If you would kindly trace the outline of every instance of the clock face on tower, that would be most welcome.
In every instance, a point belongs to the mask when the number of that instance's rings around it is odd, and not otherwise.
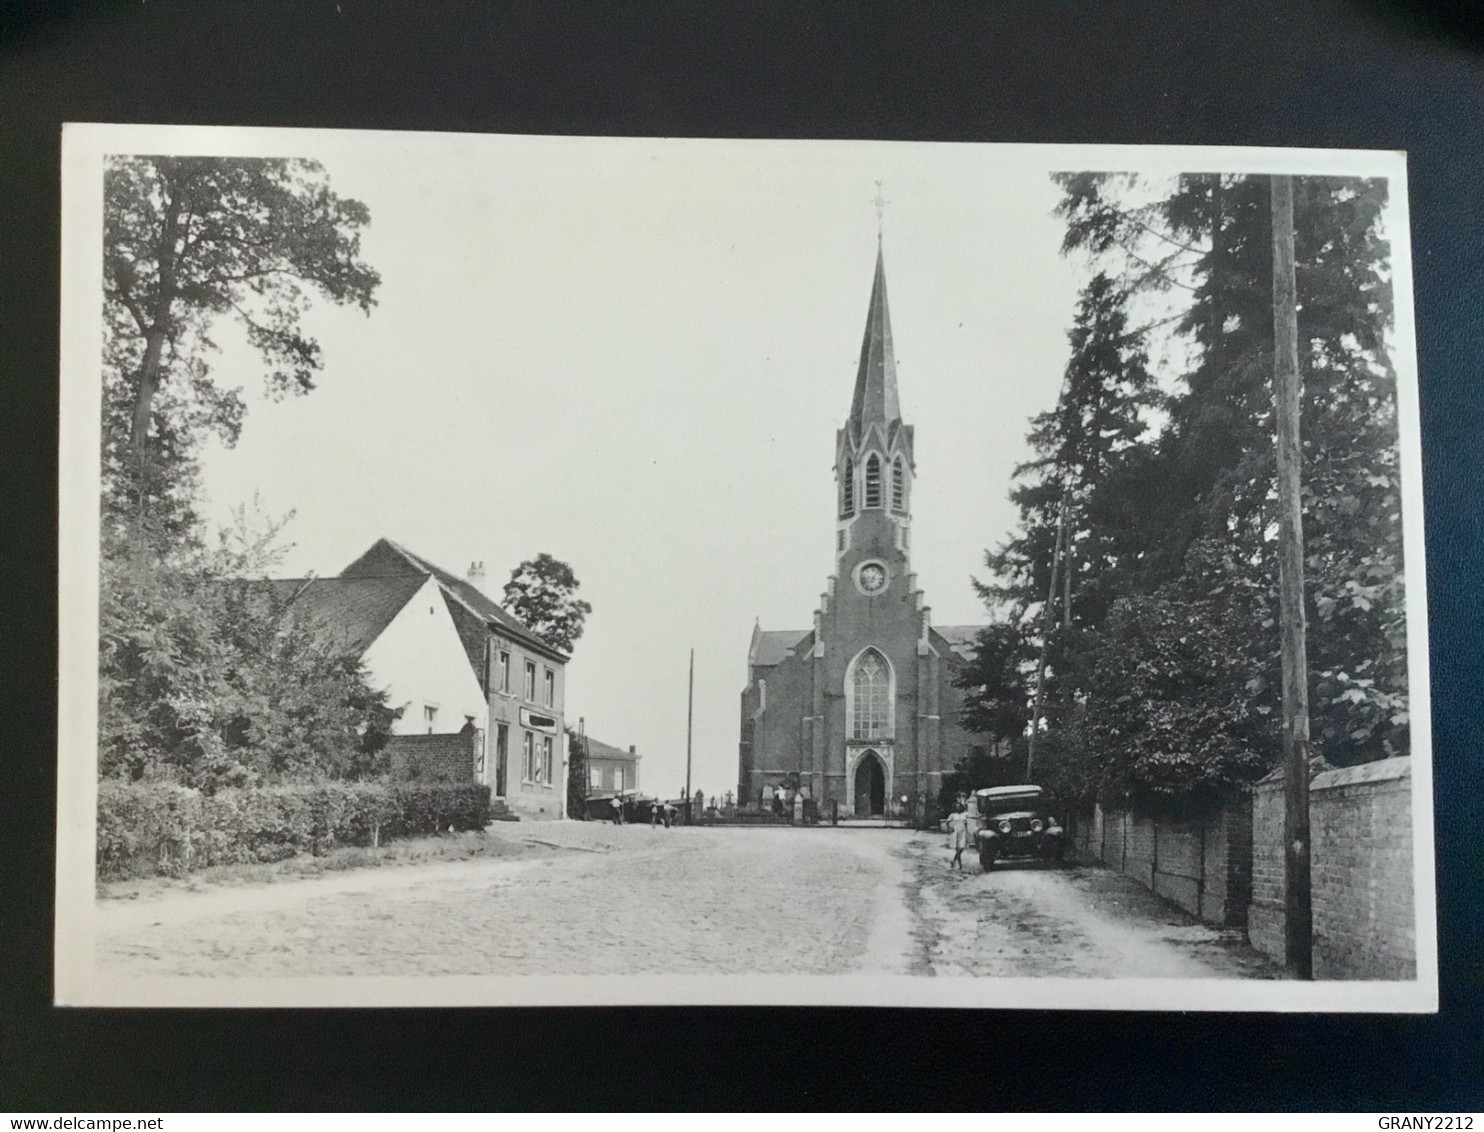
[[[857,572],[857,585],[862,592],[868,595],[876,594],[886,587],[887,579],[886,568],[882,564],[875,562],[869,562],[862,565]]]

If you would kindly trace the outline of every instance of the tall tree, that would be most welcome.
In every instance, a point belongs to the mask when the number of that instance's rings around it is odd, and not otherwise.
[[[166,777],[202,788],[376,773],[392,714],[357,659],[316,634],[290,629],[283,594],[242,580],[269,567],[276,526],[234,546],[213,547],[196,513],[199,444],[210,434],[235,444],[246,411],[240,390],[218,386],[211,374],[212,332],[220,315],[235,315],[264,366],[271,395],[308,392],[323,361],[320,346],[300,325],[312,294],[369,312],[380,277],[360,259],[361,233],[370,219],[364,204],[335,195],[318,163],[297,160],[133,156],[110,158],[104,168],[103,526],[100,619],[100,773],[131,778]]]
[[[988,561],[993,575],[981,589],[996,615],[1030,639],[1050,631],[1046,743],[1092,793],[1162,804],[1214,799],[1277,763],[1276,491],[1271,388],[1273,337],[1271,213],[1267,177],[1193,174],[1157,184],[1105,173],[1063,175],[1064,251],[1089,259],[1089,284],[1078,317],[1087,317],[1091,284],[1101,276],[1128,318],[1120,332],[1104,317],[1104,343],[1126,338],[1144,370],[1156,352],[1166,369],[1159,396],[1148,386],[1129,419],[1159,424],[1153,432],[1127,434],[1093,477],[1079,445],[1098,445],[1105,430],[1069,409],[1078,342],[1058,406],[1032,421],[1033,460],[1016,476],[1021,529]],[[1385,344],[1391,309],[1383,181],[1302,177],[1295,182],[1295,226],[1303,411],[1304,501],[1315,741],[1328,758],[1343,763],[1405,752],[1407,715],[1394,377]],[[1060,500],[1069,500],[1068,543],[1056,617],[1045,619]],[[1004,650],[995,645],[980,657],[992,669]]]
[[[587,741],[574,729],[569,727],[565,729],[568,746],[567,791],[567,817],[580,820],[586,818],[586,802],[589,786]]]
[[[992,580],[976,584],[981,596],[1005,618],[980,636],[977,655],[960,680],[969,693],[966,717],[970,725],[1019,749],[1040,743],[1042,710],[1054,717],[1068,712],[1077,699],[1078,636],[1103,616],[1111,599],[1108,575],[1116,573],[1120,561],[1118,471],[1145,431],[1147,414],[1158,402],[1139,330],[1130,327],[1126,294],[1110,276],[1098,272],[1083,288],[1069,340],[1071,351],[1057,404],[1033,418],[1027,440],[1034,457],[1016,469],[1010,497],[1021,513],[1018,532],[986,559]]]
[[[1299,363],[1303,388],[1301,443],[1305,468],[1304,515],[1315,738],[1326,757],[1345,763],[1405,752],[1407,719],[1395,378],[1385,342],[1392,315],[1388,245],[1380,228],[1386,183],[1359,179],[1310,177],[1294,179],[1295,256],[1300,322]],[[1172,229],[1192,239],[1209,232],[1212,251],[1196,268],[1196,291],[1180,330],[1197,343],[1197,361],[1173,403],[1166,452],[1179,477],[1162,494],[1186,519],[1164,524],[1190,538],[1223,538],[1238,552],[1232,562],[1277,587],[1276,468],[1271,384],[1273,343],[1272,238],[1268,177],[1184,177],[1164,205]]]
[[[165,540],[185,534],[190,526],[195,451],[203,436],[214,433],[230,444],[238,438],[245,408],[240,392],[214,384],[206,356],[216,348],[209,334],[219,315],[235,314],[267,368],[267,388],[273,396],[308,392],[323,361],[320,345],[301,328],[310,292],[369,313],[380,276],[360,259],[361,232],[370,219],[365,205],[331,192],[322,167],[313,161],[247,158],[127,156],[108,159],[104,175],[105,414],[104,431],[105,515],[135,525],[136,546],[146,524]]]
[[[503,589],[503,606],[536,634],[560,651],[569,653],[583,632],[586,616],[593,610],[589,603],[575,596],[580,584],[570,566],[544,552],[534,559],[526,560],[514,569]]]

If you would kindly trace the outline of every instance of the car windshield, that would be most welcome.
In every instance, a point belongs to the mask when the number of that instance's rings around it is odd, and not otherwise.
[[[1029,789],[1004,794],[980,794],[978,798],[980,813],[984,815],[994,815],[1039,809],[1043,803],[1040,789]]]

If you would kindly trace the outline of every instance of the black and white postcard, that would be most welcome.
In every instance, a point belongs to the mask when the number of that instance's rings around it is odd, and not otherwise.
[[[1425,1012],[1437,1009],[1437,971],[1418,403],[1404,154],[1346,151],[514,136],[78,124],[64,131],[57,1001],[70,1006],[747,1004]]]

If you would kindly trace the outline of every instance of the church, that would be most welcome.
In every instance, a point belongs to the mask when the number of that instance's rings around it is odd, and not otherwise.
[[[740,698],[739,801],[756,806],[782,786],[817,801],[821,818],[876,817],[933,823],[942,781],[977,740],[959,725],[963,693],[954,685],[982,626],[935,626],[911,568],[911,506],[915,488],[915,430],[901,419],[882,250],[879,246],[861,353],[848,419],[836,435],[834,472],[838,492],[834,539],[835,567],[808,629],[753,631],[748,654],[748,683]]]

